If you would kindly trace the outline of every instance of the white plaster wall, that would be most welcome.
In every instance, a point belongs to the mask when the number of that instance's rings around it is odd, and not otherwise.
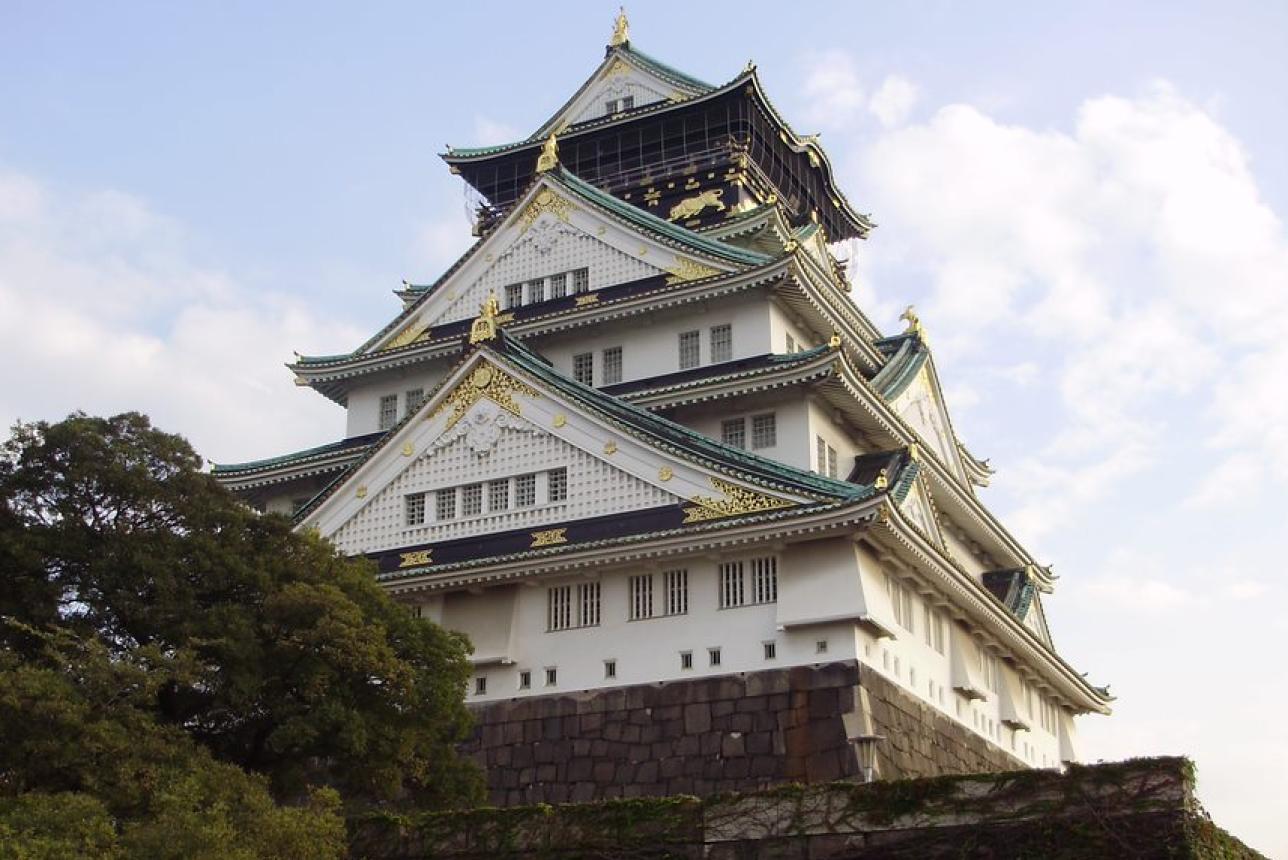
[[[950,556],[977,579],[981,578],[983,572],[987,569],[977,554],[968,547],[955,533],[953,529],[942,529],[942,533],[944,537],[945,546]]]
[[[808,399],[808,434],[809,456],[807,468],[817,472],[816,439],[820,436],[837,451],[838,468],[837,477],[843,480],[847,477],[853,467],[855,456],[864,452],[857,442],[836,419],[834,411],[826,405],[813,399]]]
[[[602,117],[607,115],[606,102],[629,96],[634,97],[634,108],[668,99],[670,88],[654,78],[632,69],[627,74],[611,75],[589,90],[570,111],[570,122],[574,124]]]
[[[441,382],[450,368],[450,364],[445,361],[393,371],[373,377],[350,390],[347,401],[346,438],[379,431],[379,402],[381,397],[387,394],[397,394],[399,398],[398,416],[400,420],[406,413],[406,391],[418,387],[422,388],[427,398]]]
[[[770,396],[717,401],[679,411],[674,419],[699,432],[717,440],[721,439],[721,423],[724,419],[773,412],[776,416],[776,445],[758,449],[750,449],[750,420],[747,421],[748,446],[752,453],[803,469],[810,469],[807,412],[803,397],[791,389],[785,389]]]
[[[787,335],[791,336],[800,351],[821,345],[822,341],[819,336],[798,324],[784,308],[773,304],[770,319],[770,337],[772,349],[768,350],[777,353],[787,353]]]

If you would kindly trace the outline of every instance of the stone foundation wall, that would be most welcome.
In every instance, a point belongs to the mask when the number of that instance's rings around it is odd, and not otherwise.
[[[874,673],[847,662],[506,701],[474,706],[478,727],[463,751],[484,767],[491,803],[502,806],[538,803],[586,802],[605,798],[686,794],[702,796],[731,791],[751,791],[786,782],[817,783],[859,775],[859,766],[851,737],[856,725],[887,738],[879,745],[878,768],[882,779],[1016,769],[1024,766]]]

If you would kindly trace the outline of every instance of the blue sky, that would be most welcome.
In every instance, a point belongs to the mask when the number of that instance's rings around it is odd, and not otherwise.
[[[1271,3],[851,4],[640,3],[629,9],[636,46],[713,83],[730,79],[753,57],[773,99],[800,132],[820,131],[850,199],[881,225],[858,249],[856,300],[888,331],[904,305],[915,301],[926,323],[960,436],[999,470],[984,499],[1063,579],[1047,606],[1061,651],[1119,696],[1115,718],[1081,722],[1088,758],[1186,752],[1199,761],[1202,798],[1218,821],[1266,852],[1288,856],[1288,833],[1274,813],[1288,790],[1288,692],[1282,667],[1288,602],[1280,572],[1288,547],[1283,496],[1288,487],[1288,241],[1281,218],[1288,209],[1288,5]],[[340,410],[289,383],[289,352],[345,352],[391,316],[399,279],[432,280],[469,241],[462,187],[435,156],[448,144],[494,143],[535,129],[598,64],[616,7],[607,4],[74,4],[9,2],[0,7],[0,186],[0,420],[54,418],[73,410],[143,409],[217,460],[247,459],[330,440],[343,433]]]

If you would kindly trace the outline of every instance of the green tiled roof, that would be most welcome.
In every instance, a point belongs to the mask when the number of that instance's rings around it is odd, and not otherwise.
[[[929,353],[921,339],[914,335],[900,335],[875,341],[874,345],[878,350],[890,357],[884,366],[873,376],[871,383],[875,390],[884,398],[888,400],[896,397],[908,387],[927,360]]]
[[[239,463],[223,464],[212,464],[211,475],[220,476],[249,471],[261,471],[280,466],[289,465],[338,453],[349,451],[359,451],[376,442],[384,433],[383,431],[363,436],[352,437],[335,442],[269,458]]]
[[[668,65],[634,48],[628,42],[621,47],[621,51],[660,76],[695,88],[707,91],[714,90],[714,86],[691,76]]]

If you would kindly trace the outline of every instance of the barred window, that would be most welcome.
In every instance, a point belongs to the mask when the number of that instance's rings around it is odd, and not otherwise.
[[[600,622],[601,598],[601,584],[597,582],[581,583],[577,586],[579,607],[579,615],[578,620],[580,626],[598,626]]]
[[[688,331],[679,334],[679,369],[688,369],[697,367],[700,363],[700,331]]]
[[[528,303],[535,303],[545,301],[545,278],[539,278],[528,281]]]
[[[628,577],[628,589],[630,602],[629,607],[629,619],[633,621],[653,617],[653,576],[649,574]]]
[[[622,379],[623,357],[622,347],[618,346],[603,350],[602,357],[603,384],[609,384],[621,383]]]
[[[548,498],[550,502],[561,502],[567,500],[567,469],[562,467],[548,471]]]
[[[667,570],[663,574],[663,580],[665,591],[665,611],[667,615],[676,615],[687,614],[688,608],[688,578],[686,569]]]
[[[461,488],[461,507],[463,516],[472,516],[480,514],[482,510],[483,492],[481,483],[468,484]]]
[[[832,478],[839,478],[837,450],[829,445],[827,448],[827,469],[826,474]]]
[[[546,686],[556,686],[557,682],[557,667],[549,667],[545,669],[545,679]]]
[[[518,682],[519,689],[529,689],[531,686],[531,670],[521,670],[519,673],[519,684]]]
[[[507,308],[516,308],[522,305],[523,301],[523,285],[520,283],[514,284],[506,285],[504,289]]]
[[[822,436],[816,436],[816,467],[815,471],[819,474],[826,474],[826,452],[827,446],[826,442]]]
[[[752,576],[752,595],[754,603],[772,603],[777,601],[777,581],[776,558],[772,557],[755,558],[750,561]]]
[[[581,268],[571,272],[573,289],[573,293],[583,293],[588,291],[589,287],[589,272],[588,268]]]
[[[764,657],[765,660],[772,660],[776,659],[776,641],[767,641],[763,643]]]
[[[572,617],[572,585],[551,587],[548,591],[548,630],[553,631],[568,629],[573,626]]]
[[[477,676],[475,679],[475,695],[486,695],[487,691],[487,680],[486,676]]]
[[[527,474],[518,476],[515,480],[515,507],[528,507],[536,504],[536,474]]]
[[[726,324],[712,327],[710,333],[711,363],[726,362],[732,360],[732,342],[731,325]]]
[[[743,565],[741,561],[721,563],[719,567],[720,590],[719,597],[719,608],[725,608],[744,606],[745,600]]]
[[[773,412],[759,415],[752,416],[751,421],[752,428],[751,435],[751,447],[756,450],[776,446],[776,416]]]
[[[503,511],[508,509],[510,505],[510,485],[509,478],[489,481],[488,502],[489,511]]]
[[[722,653],[720,648],[708,648],[709,658],[709,665],[713,667],[722,665]]]
[[[692,652],[686,651],[684,652],[680,652],[681,664],[681,670],[693,669]]]
[[[745,419],[741,418],[723,420],[721,426],[721,438],[724,443],[733,447],[746,448],[746,442]]]
[[[379,401],[378,424],[380,430],[386,430],[394,426],[397,420],[398,398],[396,394],[381,396]]]
[[[405,393],[405,407],[407,415],[415,412],[424,401],[424,392],[423,388],[408,389]]]
[[[436,491],[435,510],[436,519],[440,521],[453,519],[456,515],[456,488],[444,488]]]
[[[550,299],[556,299],[565,297],[567,293],[567,277],[566,273],[560,273],[550,276]]]
[[[406,523],[410,526],[415,525],[422,525],[425,521],[425,493],[416,493],[405,496]]]
[[[586,385],[593,385],[593,353],[580,353],[573,356],[573,377],[576,381]]]
[[[610,659],[611,660],[604,660],[605,678],[612,679],[617,677],[617,667],[616,660]]]

